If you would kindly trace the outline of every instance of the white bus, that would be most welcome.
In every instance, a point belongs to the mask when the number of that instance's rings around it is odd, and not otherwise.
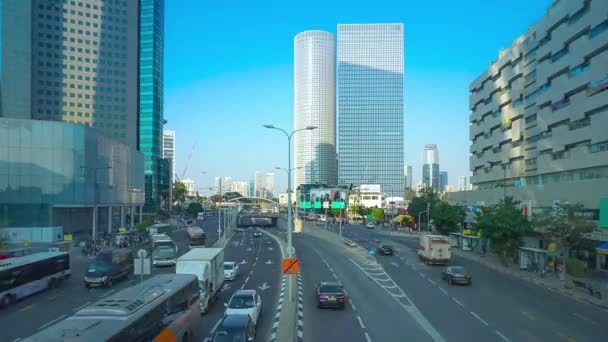
[[[202,319],[199,312],[199,288],[196,276],[187,274],[159,274],[141,283],[117,292],[81,309],[71,316],[48,327],[21,341],[26,342],[42,341],[49,342],[69,341],[76,342],[80,341],[139,342],[198,341],[203,336],[198,336],[197,331],[202,323]]]
[[[168,235],[162,234],[157,234],[152,236],[152,261],[153,265],[158,266],[170,266],[175,265],[178,254],[178,249],[177,245]]]
[[[71,275],[70,261],[70,254],[66,252],[56,252],[41,252],[19,257],[2,260],[0,262],[0,307],[5,307],[16,301],[46,289],[59,286],[63,280],[67,278]]]

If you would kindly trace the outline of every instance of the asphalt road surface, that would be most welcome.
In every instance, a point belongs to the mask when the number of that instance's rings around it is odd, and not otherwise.
[[[439,277],[443,266],[428,266],[419,261],[416,254],[417,238],[387,236],[375,230],[369,230],[360,225],[348,225],[343,231],[344,237],[354,240],[360,247],[354,248],[344,247],[317,236],[303,235],[296,239],[297,254],[302,260],[302,276],[305,286],[305,340],[326,341],[335,341],[339,334],[346,334],[348,340],[359,341],[363,333],[367,341],[388,341],[421,340],[430,337],[420,333],[420,327],[411,327],[411,319],[405,312],[394,309],[382,294],[388,288],[393,291],[399,287],[440,335],[441,341],[601,341],[606,339],[608,311],[550,291],[515,277],[495,271],[473,261],[453,256],[450,265],[463,265],[472,273],[473,286],[450,286]],[[347,289],[357,309],[344,312],[331,312],[333,316],[317,319],[312,296],[306,295],[313,283],[321,279],[331,278],[333,274],[327,273],[324,258]],[[385,243],[391,244],[395,248],[396,256],[370,256],[369,251]],[[345,260],[375,260],[380,267],[368,267],[372,272],[352,268]],[[365,277],[356,272],[369,274],[376,279],[386,279],[376,282],[383,287],[363,283]],[[348,315],[361,317],[365,327]]]
[[[81,253],[80,248],[73,248],[71,253],[72,275],[60,288],[50,290],[34,295],[0,311],[0,341],[5,342],[17,341],[30,335],[72,314],[79,309],[104,297],[132,285],[139,280],[139,276],[132,276],[126,281],[118,282],[110,289],[101,288],[95,289],[87,289],[83,286],[82,281],[89,259]],[[267,340],[270,335],[271,322],[276,306],[280,277],[280,250],[276,242],[266,237],[254,238],[252,231],[235,234],[225,248],[225,261],[241,261],[241,276],[234,281],[227,283],[218,300],[204,318],[204,323],[196,333],[203,338],[211,336],[213,328],[223,315],[223,302],[228,300],[235,290],[241,288],[251,289],[261,287],[265,290],[259,289],[263,305],[263,316],[258,327],[259,340]],[[189,250],[186,229],[175,231],[174,238],[178,246],[180,256]],[[203,226],[212,242],[217,239],[217,217],[206,217]],[[152,274],[173,273],[175,267],[152,267]],[[272,263],[266,264],[269,259]]]

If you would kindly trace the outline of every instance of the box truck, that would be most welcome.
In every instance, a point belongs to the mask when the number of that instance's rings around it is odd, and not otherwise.
[[[218,297],[224,282],[224,273],[223,269],[224,259],[224,252],[223,248],[194,248],[177,259],[176,268],[176,274],[191,274],[196,275],[199,281],[200,292],[199,305],[201,314],[208,312],[209,308]]]
[[[451,258],[450,243],[448,236],[426,234],[428,235],[421,235],[418,248],[418,254],[419,258],[429,264],[447,264]]]

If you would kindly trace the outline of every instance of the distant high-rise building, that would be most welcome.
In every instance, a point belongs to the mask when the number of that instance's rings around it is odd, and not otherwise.
[[[469,190],[468,186],[467,177],[460,177],[458,181],[458,191],[467,191]]]
[[[138,40],[140,35],[139,1],[77,1],[7,0],[1,0],[2,46],[2,111],[4,117],[27,119],[61,121],[94,127],[109,136],[139,149],[138,116],[140,45]]]
[[[254,180],[250,180],[249,183],[249,189],[248,196],[253,197],[255,197],[255,182]]]
[[[233,181],[232,177],[225,177],[222,184],[222,189],[224,193],[233,191]]]
[[[300,33],[294,37],[294,129],[302,129],[308,126],[317,126],[315,130],[304,130],[294,135],[294,175],[295,189],[301,184],[313,184],[317,183],[337,185],[336,134],[335,95],[335,40],[333,35],[327,32],[314,30]],[[267,189],[274,194],[274,190]]]
[[[233,191],[236,192],[237,192],[243,196],[248,196],[249,190],[249,182],[245,182],[239,181],[233,183]]]
[[[408,189],[412,189],[413,179],[412,166],[410,165],[405,165],[404,168],[405,188]]]
[[[144,154],[145,192],[145,205],[144,209],[148,212],[157,212],[160,208],[159,179],[160,169],[159,161],[162,157],[163,149],[163,126],[164,122],[163,111],[164,43],[164,0],[139,0],[140,5],[139,16],[139,82],[139,135],[138,139],[140,151]],[[109,19],[121,11],[122,7],[115,7],[114,11],[110,10],[106,15]],[[111,6],[112,1],[102,1],[105,7]],[[90,3],[95,7],[95,1],[85,2],[85,9]],[[115,5],[123,5],[127,2],[114,1]],[[117,60],[118,54],[110,56]],[[113,98],[117,101],[116,91]],[[98,76],[103,79],[108,75]],[[106,23],[110,30],[112,25]],[[139,1],[129,1],[134,4]],[[80,5],[78,11],[83,10]],[[120,63],[115,61],[114,66]],[[107,36],[112,37],[110,32]]]
[[[440,172],[439,191],[442,192],[446,191],[446,187],[448,184],[448,174],[446,171],[442,171]]]
[[[214,194],[221,195],[225,192],[225,188],[223,186],[221,177],[216,176],[214,179]]]
[[[175,174],[175,131],[165,130],[163,132],[163,142],[162,159],[168,159],[170,163],[171,171],[171,181],[174,182],[176,181]]]
[[[404,151],[403,72],[404,68],[403,39],[403,24],[338,24],[337,61],[338,148],[339,184],[345,186],[367,184],[380,184],[385,193],[402,193],[404,188],[403,165]]]
[[[255,186],[254,184],[255,192],[255,196],[257,197],[261,197],[264,189],[264,174],[260,171],[256,171],[255,174]]]
[[[440,191],[440,180],[439,161],[439,157],[437,147],[435,144],[426,144],[424,148],[423,160],[422,177],[422,182],[424,187],[433,189],[436,191]]]
[[[196,195],[196,185],[194,180],[187,178],[185,179],[182,180],[182,181],[186,189],[186,195],[191,197]]]
[[[275,196],[275,174],[273,173],[267,173],[266,176],[266,184],[265,189],[266,187],[267,195],[268,197],[272,197]]]

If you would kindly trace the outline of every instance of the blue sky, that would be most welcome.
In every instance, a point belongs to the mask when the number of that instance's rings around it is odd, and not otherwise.
[[[192,146],[197,144],[184,177],[195,179],[197,186],[211,186],[215,175],[231,176],[242,181],[252,179],[256,170],[270,172],[276,166],[286,167],[286,139],[278,132],[261,128],[267,122],[286,129],[293,128],[293,37],[300,32],[312,29],[326,30],[335,34],[338,23],[404,22],[405,88],[405,162],[413,166],[414,184],[420,180],[423,145],[427,143],[438,144],[441,169],[449,172],[449,183],[455,185],[459,176],[469,175],[468,104],[468,88],[471,81],[487,68],[489,62],[495,59],[500,49],[508,46],[532,24],[544,15],[552,0],[512,0],[344,1],[307,1],[294,4],[290,1],[234,1],[166,0],[165,27],[165,117],[168,121],[166,128],[176,130],[176,172],[181,178]],[[286,174],[280,170],[277,174],[277,192],[286,189]]]

